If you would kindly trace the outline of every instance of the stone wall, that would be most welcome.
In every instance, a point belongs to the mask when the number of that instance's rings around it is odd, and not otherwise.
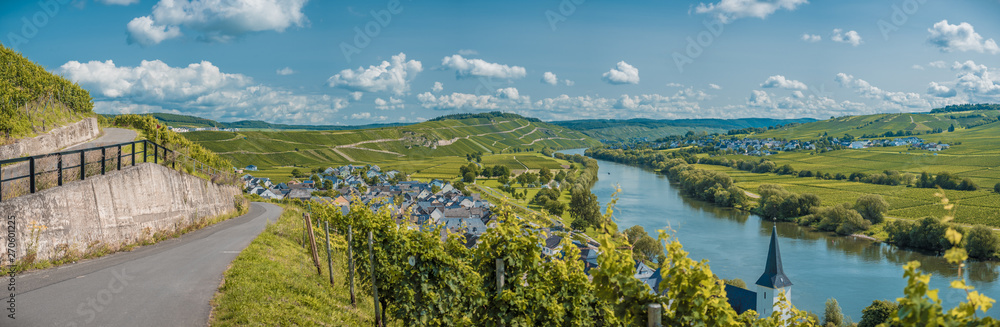
[[[0,146],[0,160],[15,158],[31,155],[50,153],[69,146],[85,142],[97,137],[100,132],[99,126],[96,118],[87,118],[78,122],[68,125],[53,129],[46,134],[20,140],[12,144]]]
[[[159,231],[172,231],[200,219],[235,212],[234,198],[241,193],[236,186],[220,185],[152,163],[145,163],[101,176],[95,176],[31,194],[0,202],[0,220],[13,216],[16,223],[16,251],[18,259],[23,258],[27,249],[32,246],[37,252],[37,260],[54,259],[64,254],[58,249],[68,246],[81,253],[100,245],[116,248],[148,237]]]

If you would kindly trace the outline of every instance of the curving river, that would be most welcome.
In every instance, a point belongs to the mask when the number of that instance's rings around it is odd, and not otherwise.
[[[671,228],[693,260],[708,259],[713,273],[723,278],[741,278],[751,287],[763,271],[773,222],[763,220],[754,215],[716,206],[684,196],[665,176],[652,171],[607,161],[599,160],[599,180],[592,190],[600,199],[603,209],[617,185],[621,186],[614,218],[621,230],[639,224],[655,237],[659,229]],[[949,289],[949,282],[957,276],[957,267],[950,265],[941,256],[932,256],[862,239],[838,237],[830,233],[817,232],[791,223],[776,223],[785,274],[792,280],[792,302],[796,307],[822,315],[825,301],[831,297],[837,299],[845,314],[855,322],[861,321],[861,310],[877,299],[894,300],[902,295],[906,283],[903,277],[903,264],[915,260],[921,262],[921,271],[933,273],[931,288],[941,289],[940,295],[946,309],[965,299],[965,292]],[[1000,299],[1000,288],[997,284],[1000,271],[996,262],[970,262],[965,273],[966,280],[979,291],[994,299]],[[570,154],[583,154],[583,149],[561,151]],[[1000,309],[989,310],[989,316],[998,317]]]

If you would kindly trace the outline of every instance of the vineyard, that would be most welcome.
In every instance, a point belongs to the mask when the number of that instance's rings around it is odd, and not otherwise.
[[[77,121],[84,117],[92,115],[93,106],[89,93],[78,85],[50,72],[7,47],[0,45],[0,145],[10,140],[31,136],[68,123]]]

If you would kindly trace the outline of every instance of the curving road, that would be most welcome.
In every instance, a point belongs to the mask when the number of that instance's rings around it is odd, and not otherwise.
[[[272,204],[252,203],[249,213],[188,234],[129,252],[118,253],[95,259],[17,276],[16,319],[0,316],[0,326],[206,326],[210,313],[210,302],[222,281],[223,273],[231,262],[263,229],[268,221],[276,221],[282,212],[281,208]]]
[[[88,142],[68,147],[61,151],[66,151],[100,146],[130,142],[136,140],[137,135],[136,131],[130,129],[116,128],[103,128],[103,135],[95,139]]]

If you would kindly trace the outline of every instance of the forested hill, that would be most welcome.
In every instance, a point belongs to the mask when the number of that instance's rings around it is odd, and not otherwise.
[[[0,145],[15,139],[31,136],[93,115],[93,105],[89,92],[66,79],[48,71],[43,67],[27,59],[20,54],[0,44]]]
[[[609,140],[618,140],[636,137],[646,137],[650,139],[656,139],[671,135],[679,135],[691,131],[705,131],[709,133],[724,133],[728,130],[750,128],[759,128],[796,123],[804,123],[817,121],[811,118],[793,119],[751,118],[731,119],[689,119],[661,120],[636,118],[627,120],[605,119],[575,120],[550,122],[553,124],[580,131],[594,138]]]

